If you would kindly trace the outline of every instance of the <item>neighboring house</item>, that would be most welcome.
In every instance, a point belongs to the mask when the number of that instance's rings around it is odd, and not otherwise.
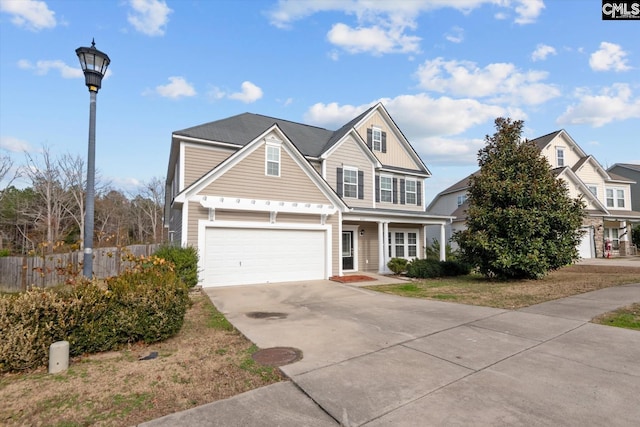
[[[609,173],[626,178],[631,181],[631,204],[636,210],[640,210],[640,164],[617,163],[607,169]],[[636,242],[637,245],[640,242]]]
[[[631,187],[636,181],[605,170],[593,156],[586,154],[565,130],[560,130],[533,140],[543,156],[547,159],[554,174],[567,183],[570,197],[576,198],[582,195],[585,202],[587,215],[583,222],[584,234],[579,247],[579,253],[582,258],[609,256],[623,256],[636,253],[632,244],[629,232],[634,223],[640,222],[640,212],[632,210]],[[427,211],[433,214],[456,216],[445,232],[445,237],[448,241],[454,232],[465,229],[466,213],[468,206],[466,196],[472,174],[439,193],[429,205]],[[439,230],[427,228],[427,240],[438,239]],[[610,250],[607,250],[607,243],[611,243]]]
[[[382,105],[377,104],[335,131],[256,114],[246,113],[182,130],[173,133],[166,185],[165,221],[172,242],[184,246],[190,245],[198,248],[200,277],[203,286],[212,286],[320,279],[355,271],[387,273],[387,261],[392,257],[414,258],[424,256],[425,226],[437,225],[442,235],[451,217],[427,214],[425,210],[424,181],[432,175],[423,162]]]

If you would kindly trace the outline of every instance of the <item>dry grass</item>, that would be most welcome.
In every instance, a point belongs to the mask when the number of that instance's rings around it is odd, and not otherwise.
[[[283,379],[278,370],[256,365],[250,357],[256,347],[234,329],[215,309],[206,296],[199,293],[192,297],[194,303],[187,313],[184,326],[178,335],[164,342],[147,346],[137,345],[122,350],[73,359],[69,369],[63,373],[51,375],[45,369],[25,374],[7,374],[0,377],[0,425],[84,426],[89,425],[112,426],[132,425],[251,390]],[[157,359],[141,361],[138,357],[148,355],[153,351],[158,352]]]
[[[372,286],[367,288],[374,290],[404,296],[443,300],[461,303],[508,309],[516,309],[543,302],[612,286],[631,283],[640,283],[640,267],[593,266],[589,265],[578,265],[561,269],[540,280],[502,281],[494,281],[475,275],[452,278],[421,280],[403,284]]]

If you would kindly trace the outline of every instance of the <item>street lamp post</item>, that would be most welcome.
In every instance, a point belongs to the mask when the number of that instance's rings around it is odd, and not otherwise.
[[[104,53],[96,49],[94,39],[90,47],[81,47],[76,50],[85,78],[85,82],[90,92],[90,107],[89,130],[88,145],[86,197],[84,232],[84,240],[83,275],[87,278],[91,279],[93,275],[93,243],[94,221],[95,183],[95,135],[96,99],[98,90],[101,88],[101,81],[105,74],[110,63],[109,57]]]

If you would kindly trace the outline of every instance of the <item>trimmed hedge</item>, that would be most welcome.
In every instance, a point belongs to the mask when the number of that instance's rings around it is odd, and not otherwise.
[[[0,295],[0,372],[29,370],[48,364],[49,346],[55,341],[66,340],[70,345],[70,356],[113,350],[125,344],[141,341],[148,343],[160,341],[176,334],[182,326],[189,303],[188,288],[177,276],[170,265],[155,257],[143,258],[135,267],[116,277],[107,280],[106,286],[93,282],[56,288],[31,290],[20,294]]]
[[[415,278],[433,278],[449,276],[456,276],[469,274],[472,268],[468,265],[457,261],[440,261],[432,259],[415,259],[407,265],[407,276]]]
[[[198,272],[197,268],[199,259],[197,249],[191,246],[186,247],[182,247],[171,245],[163,245],[156,251],[154,255],[167,261],[171,262],[174,266],[176,273],[185,284],[191,288],[198,284]]]
[[[408,260],[404,258],[394,257],[396,258],[392,258],[388,261],[387,266],[394,274],[399,274],[405,271],[408,263]]]

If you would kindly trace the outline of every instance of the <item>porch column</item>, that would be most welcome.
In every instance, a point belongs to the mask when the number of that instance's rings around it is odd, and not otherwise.
[[[379,244],[379,274],[386,274],[390,272],[387,266],[387,250],[389,242],[388,241],[388,228],[389,222],[378,222]]]
[[[445,261],[446,259],[446,244],[445,225],[441,223],[440,228],[440,261]]]
[[[627,254],[629,242],[628,231],[626,221],[620,221],[619,230],[619,256],[626,256]]]

